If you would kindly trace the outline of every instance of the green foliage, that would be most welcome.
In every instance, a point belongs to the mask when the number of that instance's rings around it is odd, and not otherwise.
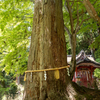
[[[0,28],[1,26],[0,33],[0,50],[1,54],[0,54],[2,57],[0,59],[1,59],[0,64],[2,66],[6,66],[2,69],[4,70],[8,73],[10,72],[14,74],[15,76],[20,73],[23,74],[27,68],[28,54],[29,41],[31,40],[27,39],[31,36],[32,27],[33,11],[33,2],[32,2],[29,0],[1,0],[0,3]]]
[[[90,50],[91,50],[89,47],[92,42],[93,44],[93,42],[98,35],[98,34],[97,30],[95,30],[89,29],[91,30],[87,30],[87,31],[77,35],[77,43],[76,47],[77,45],[76,52],[79,53],[82,49],[88,54],[90,54]]]
[[[33,5],[34,7],[32,0],[0,0],[0,97],[1,97],[5,94],[14,97],[17,91],[17,86],[14,81],[15,81],[15,77],[19,75],[24,73],[25,72],[27,68],[27,64],[29,51],[29,42],[30,42],[29,38],[31,35],[32,30],[33,12],[34,12]]]
[[[9,93],[11,97],[12,95],[13,99],[14,97],[17,93],[17,85],[15,83],[11,83],[10,86]]]
[[[91,45],[89,46],[92,48],[98,49],[100,44],[100,35],[96,38],[95,39]]]
[[[97,62],[100,63],[100,45],[99,47],[95,52],[95,57]],[[98,68],[96,68],[94,72],[94,76],[100,78],[100,69]]]
[[[94,19],[90,18],[90,16],[87,12],[85,7],[82,2],[70,2],[71,9],[73,21],[73,27],[74,31],[78,26],[81,26],[79,30],[76,35],[77,39],[77,49],[76,51],[77,55],[80,51],[80,50],[84,49],[83,50],[89,49],[87,50],[89,53],[90,49],[91,48],[88,48],[91,43],[93,43],[93,42],[95,38],[95,36],[96,38],[98,34],[97,29],[98,28],[97,23]],[[64,24],[69,30],[72,35],[71,30],[71,23],[70,21],[71,17],[68,11],[67,11],[68,9],[68,7],[66,11],[65,5],[65,1],[67,0],[63,0],[63,12]],[[98,3],[100,2],[97,1],[96,3],[95,0],[90,0],[91,4],[93,4],[94,7],[98,14],[99,14],[98,6],[100,6]],[[67,45],[67,48],[68,52],[66,53],[70,54],[71,48],[69,44],[67,43],[69,43],[69,39],[68,34],[65,33]],[[79,25],[76,24],[79,23]],[[67,7],[67,2],[66,5]]]
[[[96,61],[100,63],[100,45],[96,51],[95,50],[95,55]]]
[[[81,26],[79,30],[76,35],[76,40],[77,38],[76,45],[76,54],[77,54],[83,49],[87,54],[91,54],[91,50],[92,51],[96,51],[92,53],[93,56],[95,56],[96,61],[100,63],[100,26],[98,26],[98,21],[97,23],[94,19],[90,18],[90,16],[87,12],[85,7],[82,2],[69,2],[71,12],[68,11],[68,7],[66,11],[66,7],[64,7],[64,5],[68,6],[67,5],[67,3],[65,4],[65,1],[67,0],[63,0],[63,11],[64,20],[64,24],[69,30],[72,35],[71,26],[72,25],[73,27],[74,32],[76,28],[77,29],[81,24]],[[95,2],[95,0],[89,0],[94,7],[98,15],[99,16],[100,16],[100,12],[98,8],[100,7],[100,2],[98,1]],[[69,35],[65,33],[66,40],[67,54],[71,54],[71,48],[69,44],[69,40],[70,40],[68,36]],[[95,70],[95,74],[98,78],[99,76],[99,74],[100,70],[98,69]],[[73,19],[73,26],[71,22],[71,21],[69,20]],[[72,13],[72,16],[69,14]],[[77,24],[78,22],[79,24],[79,25]],[[99,33],[98,31],[99,29]]]
[[[94,72],[94,76],[100,78],[100,69],[98,68],[96,68]]]
[[[18,91],[16,83],[14,81],[13,74],[9,73],[11,74],[7,75],[6,74],[3,70],[3,72],[0,72],[0,99],[1,99],[3,95],[7,95],[13,97],[14,99],[14,97],[17,93],[17,89]]]

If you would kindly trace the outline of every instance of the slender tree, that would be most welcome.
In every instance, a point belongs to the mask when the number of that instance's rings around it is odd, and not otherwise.
[[[100,19],[92,4],[91,4],[89,0],[78,1],[78,0],[77,1],[73,0],[74,1],[66,0],[65,0],[64,7],[65,5],[65,9],[67,13],[66,14],[69,18],[69,19],[66,17],[64,18],[65,20],[68,19],[67,21],[69,22],[65,22],[65,27],[64,27],[66,32],[68,33],[70,42],[72,57],[70,67],[70,76],[72,80],[73,78],[76,66],[76,36],[79,30],[80,32],[81,28],[81,27],[83,23],[90,20],[91,22],[89,22],[89,24],[94,21],[93,20],[93,19],[97,21],[99,23],[100,23]],[[96,2],[95,0],[94,5]],[[87,13],[88,11],[89,15]],[[92,22],[91,20],[89,19],[92,19]],[[86,28],[85,32],[87,30]],[[93,51],[92,49],[91,51]]]

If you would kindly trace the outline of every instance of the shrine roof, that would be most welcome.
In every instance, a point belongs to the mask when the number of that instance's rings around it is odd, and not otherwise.
[[[89,66],[100,67],[100,63],[96,62],[93,57],[92,55],[86,55],[84,51],[82,50],[76,57],[76,67],[83,66]],[[70,65],[71,58],[71,55],[68,55],[67,57],[67,61]]]

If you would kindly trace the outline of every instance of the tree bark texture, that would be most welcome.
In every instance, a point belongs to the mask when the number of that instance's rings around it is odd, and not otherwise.
[[[60,67],[68,65],[67,64],[67,58],[65,41],[64,30],[64,26],[62,10],[62,1],[60,0],[36,0],[35,2],[34,15],[33,26],[33,30],[31,38],[31,43],[29,55],[28,66],[28,70],[38,70],[52,68]],[[31,73],[27,73],[27,79],[25,85],[24,97],[22,98],[25,100],[62,100],[67,97],[65,96],[66,88],[67,69],[62,69],[61,71],[60,69],[60,79],[55,79],[54,75],[54,71],[48,71],[47,74],[47,80],[44,80],[44,72],[33,73],[33,75],[31,79]]]
[[[83,0],[83,3],[87,11],[91,17],[95,19],[98,23],[100,27],[100,18],[97,14],[96,10],[95,9],[89,0]]]
[[[66,66],[67,64],[66,49],[64,31],[64,26],[62,10],[62,0],[35,0],[34,16],[33,21],[33,29],[31,37],[31,44],[29,53],[28,66],[27,70],[38,70]],[[31,73],[27,73],[27,77],[26,79],[24,92],[23,96],[23,100],[76,100],[75,98],[79,98],[78,100],[84,100],[84,97],[85,96],[82,97],[83,94],[83,89],[80,89],[75,83],[73,87],[73,85],[70,79],[67,75],[67,70],[65,69],[61,69],[60,72],[60,78],[58,79],[57,80],[54,76],[54,71],[50,71],[46,72],[47,74],[47,78],[48,79],[44,80],[44,72],[38,72],[32,73],[32,77],[31,78]],[[83,98],[83,99],[80,99],[81,97]],[[80,92],[80,96],[79,94]],[[78,97],[77,96],[78,93]]]
[[[74,74],[76,67],[76,33],[72,33],[71,36],[70,42],[72,55],[71,63],[70,68],[70,75],[72,81]]]

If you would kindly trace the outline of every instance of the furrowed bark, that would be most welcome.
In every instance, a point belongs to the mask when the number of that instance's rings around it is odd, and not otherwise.
[[[34,15],[33,26],[33,30],[31,38],[31,45],[29,55],[28,66],[28,70],[45,69],[59,67],[66,66],[67,64],[66,49],[64,31],[64,26],[62,10],[62,1],[60,0],[36,0],[35,2]],[[66,98],[65,94],[66,90],[66,83],[67,73],[66,69],[59,70],[60,72],[60,79],[55,79],[54,75],[54,71],[48,71],[47,74],[47,80],[44,80],[44,72],[34,73],[33,74],[32,81],[31,78],[31,73],[27,73],[27,78],[25,86],[24,96],[24,100],[47,100],[45,99],[52,100],[62,100]]]
[[[35,0],[34,16],[33,25],[33,31],[31,37],[31,44],[29,53],[28,66],[27,70],[38,70],[52,68],[60,67],[68,65],[67,64],[66,49],[64,31],[64,26],[62,10],[62,0]],[[81,92],[80,90],[81,90],[75,83],[74,86],[67,74],[67,70],[65,69],[61,69],[60,72],[60,78],[58,79],[57,80],[54,76],[54,71],[50,71],[46,72],[47,74],[47,78],[48,79],[44,80],[44,72],[40,72],[32,73],[32,77],[31,78],[31,73],[27,73],[27,76],[25,84],[25,88],[23,98],[23,100],[76,100],[76,96],[80,96],[84,99],[85,96],[82,96],[81,93],[83,93],[83,88]],[[71,41],[74,42],[74,41],[75,40]]]

